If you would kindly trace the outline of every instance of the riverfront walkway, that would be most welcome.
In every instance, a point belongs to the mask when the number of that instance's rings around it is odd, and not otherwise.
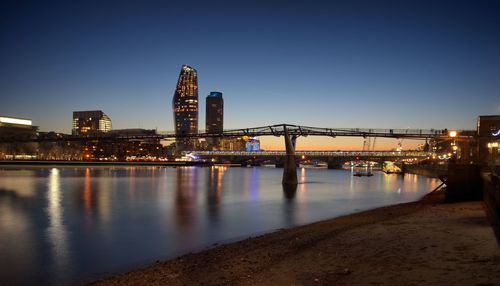
[[[168,262],[160,262],[147,268],[124,274],[111,279],[95,282],[104,285],[279,285],[500,285],[500,249],[486,217],[482,202],[471,202],[447,204],[442,203],[443,193],[435,193],[418,202],[386,207],[278,232],[220,247],[197,254],[188,255]]]

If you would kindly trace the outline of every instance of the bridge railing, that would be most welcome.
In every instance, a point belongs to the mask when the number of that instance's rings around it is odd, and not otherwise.
[[[185,134],[179,137],[221,137],[260,136],[283,136],[285,126],[290,136],[329,136],[333,137],[340,136],[385,137],[401,138],[410,137],[420,138],[443,137],[449,137],[448,129],[390,129],[368,128],[326,128],[303,126],[288,124],[280,124],[278,125],[273,125],[258,127],[238,129],[227,129],[217,133],[199,132],[196,134]],[[475,131],[467,130],[461,130],[457,132],[457,137],[470,137],[475,135]],[[176,137],[175,133],[163,131],[158,133],[165,137]]]

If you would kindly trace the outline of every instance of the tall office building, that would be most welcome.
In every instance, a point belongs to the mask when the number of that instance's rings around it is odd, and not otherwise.
[[[221,92],[211,92],[206,98],[206,133],[223,133],[223,97]],[[218,148],[220,144],[220,138],[215,137],[213,138],[207,138],[208,147],[211,149]]]
[[[99,133],[104,133],[110,131],[112,128],[112,124],[111,120],[103,111],[99,110],[92,111],[73,111],[73,118],[72,135],[89,135]]]
[[[197,71],[193,68],[187,65],[183,65],[181,69],[172,103],[174,116],[175,132],[177,136],[183,135],[196,134],[198,133],[198,90]],[[176,143],[177,151],[188,150],[194,150],[196,139],[186,138],[177,138]]]
[[[223,97],[221,92],[211,92],[206,99],[206,132],[213,133],[218,133],[223,131],[223,112],[224,106]]]

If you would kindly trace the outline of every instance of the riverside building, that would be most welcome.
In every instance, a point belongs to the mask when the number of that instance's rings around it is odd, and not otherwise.
[[[4,139],[32,139],[36,137],[37,133],[38,127],[32,125],[32,120],[30,119],[10,117],[0,116],[0,136]]]
[[[223,133],[223,117],[224,105],[222,93],[213,91],[206,98],[206,133]],[[220,138],[216,137],[211,138],[207,138],[208,148],[211,149],[218,149],[220,146]]]
[[[0,116],[0,139],[7,140],[28,140],[35,139],[37,136],[38,127],[32,125],[32,120],[30,119]],[[28,142],[23,142],[21,143],[0,143],[0,159],[36,159],[36,143]]]
[[[197,71],[193,68],[187,65],[183,65],[181,69],[172,102],[172,105],[174,117],[175,131],[176,136],[194,135],[198,133],[198,90]],[[176,138],[176,147],[177,151],[190,150],[194,150],[196,147],[196,139],[190,138]]]
[[[478,117],[477,122],[477,129],[479,162],[484,163],[496,164],[500,160],[499,156],[500,136],[500,115],[483,115]]]
[[[111,120],[103,111],[99,110],[92,111],[74,111],[73,114],[72,135],[89,135],[108,132],[112,130],[112,124]]]

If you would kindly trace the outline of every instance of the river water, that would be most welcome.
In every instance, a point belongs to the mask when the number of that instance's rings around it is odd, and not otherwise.
[[[372,208],[417,200],[437,186],[437,180],[413,175],[389,175],[376,171],[372,177],[354,177],[352,171],[305,168],[298,169],[299,183],[296,191],[284,191],[281,184],[282,169],[259,167],[247,168],[203,167],[5,167],[0,167],[0,262],[0,284],[27,284],[60,285],[86,282],[191,252],[203,250],[217,244],[230,242],[283,228],[288,228]]]

